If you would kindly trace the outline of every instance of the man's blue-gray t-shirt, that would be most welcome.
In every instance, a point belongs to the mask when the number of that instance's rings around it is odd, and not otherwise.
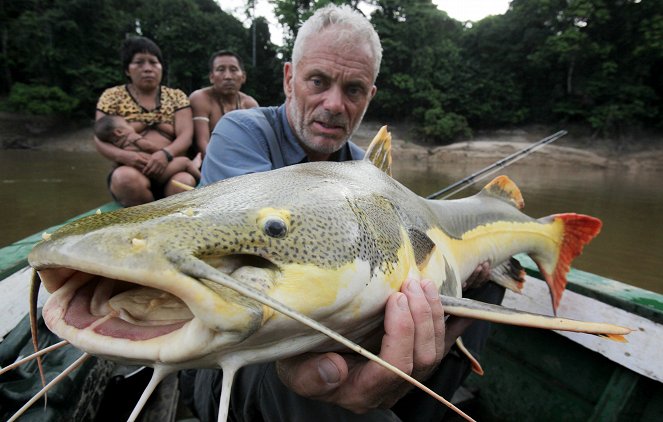
[[[299,143],[287,121],[284,104],[279,107],[264,107],[232,111],[221,118],[213,131],[202,167],[201,186],[232,177],[250,173],[261,172],[308,161],[306,153]],[[345,161],[362,159],[365,153],[360,147],[349,141],[338,151],[331,156],[330,161]]]

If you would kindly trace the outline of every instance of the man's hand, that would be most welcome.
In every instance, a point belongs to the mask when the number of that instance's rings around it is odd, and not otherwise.
[[[335,353],[301,355],[277,362],[277,370],[284,384],[302,396],[333,403],[357,413],[364,413],[375,408],[388,408],[394,405],[412,386],[397,375],[377,364],[356,355],[342,355]],[[419,380],[425,380],[438,366],[445,352],[444,335],[444,313],[435,284],[429,280],[407,279],[400,291],[391,295],[385,309],[384,335],[379,356],[383,359]]]

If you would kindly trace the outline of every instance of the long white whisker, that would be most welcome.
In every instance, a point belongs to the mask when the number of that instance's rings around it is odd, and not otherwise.
[[[65,340],[45,348],[15,362],[1,369],[0,370],[0,375],[1,375],[19,366],[23,365],[23,364],[39,357],[45,354],[69,344],[69,342]]]
[[[132,412],[127,421],[130,422],[134,422],[138,417],[144,406],[151,395],[162,380],[171,373],[174,371],[169,368],[161,366],[155,366],[152,376],[148,384],[142,394],[139,400],[135,406]]]
[[[59,382],[70,373],[82,365],[85,361],[91,357],[91,355],[87,353],[83,353],[80,357],[61,373],[57,376],[34,396],[22,407],[6,422],[11,422],[15,421],[33,404],[38,400],[45,394],[55,385]]]
[[[231,391],[235,375],[241,365],[237,365],[236,362],[226,362],[221,365],[222,371],[222,385],[219,405],[217,422],[226,422],[228,417]]]

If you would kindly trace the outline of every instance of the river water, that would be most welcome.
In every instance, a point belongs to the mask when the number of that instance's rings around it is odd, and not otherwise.
[[[621,169],[604,170],[572,167],[534,167],[517,163],[499,173],[510,176],[522,191],[525,201],[525,212],[534,217],[564,212],[584,213],[600,218],[604,223],[602,232],[574,262],[573,267],[663,294],[663,279],[658,272],[663,258],[663,185],[658,172],[625,172]],[[105,182],[110,163],[94,152],[37,151],[29,150],[0,150],[0,246],[5,246],[110,201]],[[396,160],[394,164],[394,177],[421,195],[428,195],[476,171],[481,168],[455,165],[444,167]],[[471,187],[458,196],[468,195],[477,191]]]

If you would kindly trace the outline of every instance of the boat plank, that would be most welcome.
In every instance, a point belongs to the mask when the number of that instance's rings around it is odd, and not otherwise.
[[[660,351],[663,346],[663,325],[589,297],[567,290],[564,294],[558,310],[558,316],[580,320],[600,322],[607,322],[625,326],[634,330],[627,338],[628,343],[622,343],[611,341],[595,336],[579,333],[562,332],[558,333],[589,349],[597,352],[611,360],[642,375],[663,383],[663,362],[660,358]],[[541,280],[528,276],[522,295],[511,292],[507,292],[503,301],[503,305],[511,308],[548,315],[552,315],[552,310],[549,291],[547,285]]]
[[[627,284],[622,282],[572,268],[567,276],[568,283],[566,289],[590,297],[651,320],[663,325],[663,295]],[[539,279],[543,279],[534,261],[528,255],[518,254],[517,258],[529,275]]]

